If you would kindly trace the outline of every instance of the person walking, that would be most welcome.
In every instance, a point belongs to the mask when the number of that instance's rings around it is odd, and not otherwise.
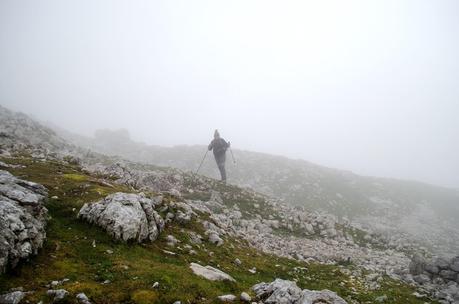
[[[225,166],[226,158],[226,153],[227,149],[230,147],[230,142],[226,142],[223,138],[221,138],[219,133],[216,129],[214,133],[214,138],[211,142],[208,147],[208,150],[211,151],[212,150],[219,170],[221,175],[221,180],[226,183],[226,177],[227,179]]]

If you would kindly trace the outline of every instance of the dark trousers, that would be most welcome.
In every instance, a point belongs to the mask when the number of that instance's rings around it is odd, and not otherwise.
[[[222,181],[226,181],[226,171],[225,167],[226,155],[225,153],[221,154],[214,154],[215,159],[219,170],[221,175],[221,179]]]

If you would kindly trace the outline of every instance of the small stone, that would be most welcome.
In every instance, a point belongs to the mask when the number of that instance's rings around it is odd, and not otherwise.
[[[236,300],[236,296],[231,294],[226,295],[218,296],[218,299],[222,302],[232,302]]]
[[[240,296],[240,300],[243,302],[250,302],[251,300],[251,298],[249,294],[245,292],[242,292]]]
[[[108,249],[107,251],[106,249],[106,253],[109,254],[113,254],[114,253],[113,250]]]
[[[59,281],[52,281],[50,284],[51,287],[55,287],[60,284]]]
[[[217,245],[217,246],[221,246],[224,242],[223,241],[220,237],[217,232],[213,231],[211,231],[208,236],[209,242],[210,242]]]
[[[387,295],[383,295],[378,297],[374,300],[379,303],[383,303],[383,302],[387,301],[388,298]]]
[[[86,293],[80,293],[76,295],[76,298],[79,303],[84,304],[90,304],[89,298],[84,294]]]
[[[175,247],[175,245],[179,242],[173,235],[169,235],[166,237],[167,245],[171,247]]]
[[[172,196],[174,196],[180,198],[181,196],[180,190],[179,192],[177,189],[171,188],[173,189],[171,189],[167,192]]]
[[[157,288],[159,287],[159,282],[154,282],[154,285],[153,283],[152,288],[156,289]]]
[[[53,297],[53,303],[56,302],[57,302],[62,300],[70,293],[64,289],[58,289],[56,290],[48,290],[47,293],[48,295]]]
[[[235,264],[239,266],[243,263],[239,260],[241,259],[236,258],[234,261]]]
[[[257,273],[255,272],[257,272],[255,267],[253,267],[253,268],[248,270],[250,273],[255,274]]]
[[[417,275],[413,277],[414,281],[415,281],[420,284],[422,284],[426,283],[430,281],[430,279],[427,275],[423,274],[419,274],[421,275]]]

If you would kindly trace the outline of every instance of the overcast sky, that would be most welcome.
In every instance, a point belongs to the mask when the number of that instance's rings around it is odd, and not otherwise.
[[[15,1],[1,0],[0,5],[0,104],[79,133],[90,135],[98,128],[127,128],[134,139],[157,145],[207,144],[216,128],[236,148],[279,154],[304,159],[327,166],[351,170],[360,174],[414,179],[459,188],[459,0],[313,1],[172,1]]]

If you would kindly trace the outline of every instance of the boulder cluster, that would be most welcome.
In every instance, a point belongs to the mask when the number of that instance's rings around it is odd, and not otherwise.
[[[14,268],[21,259],[25,259],[34,254],[41,248],[46,237],[45,229],[47,217],[47,210],[44,206],[44,202],[47,197],[47,191],[42,185],[16,178],[7,171],[0,170],[0,272],[4,272],[7,267]]]
[[[329,290],[315,291],[306,289],[302,290],[297,286],[295,282],[281,279],[277,279],[270,283],[260,283],[253,286],[252,288],[257,298],[261,300],[261,303],[271,303],[294,304],[313,304],[317,303],[338,304],[347,304],[347,302],[335,293]]]
[[[422,290],[440,300],[441,303],[459,303],[459,255],[450,259],[442,258],[436,258],[429,261],[419,254],[415,254],[409,266],[410,274],[407,278],[408,281],[413,281],[420,286]]]

